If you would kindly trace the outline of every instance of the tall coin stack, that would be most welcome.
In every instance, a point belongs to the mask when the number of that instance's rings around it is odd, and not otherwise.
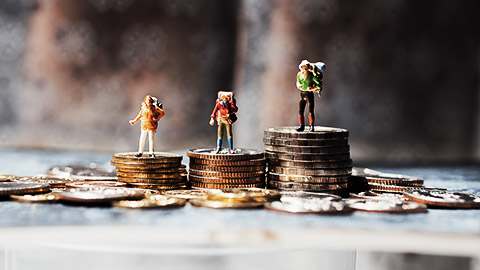
[[[119,153],[112,155],[112,159],[111,164],[116,167],[117,173],[118,181],[126,182],[129,186],[137,188],[145,188],[161,190],[178,189],[182,189],[186,187],[187,182],[186,167],[181,164],[182,155],[164,152],[155,152],[155,157],[150,157],[147,153],[141,157],[135,157],[136,152],[128,152],[126,153]]]
[[[193,189],[194,188],[221,189],[265,187],[266,161],[264,157],[264,153],[254,150],[240,149],[236,149],[234,154],[229,154],[225,149],[217,154],[214,148],[203,148],[201,149],[194,149],[188,150],[187,155],[190,159],[189,164],[189,181]]]
[[[265,153],[268,165],[267,184],[269,188],[274,188],[282,190],[318,192],[342,195],[348,194],[349,181],[352,171],[352,161],[350,158],[348,139],[349,132],[344,129],[316,126],[314,132],[297,132],[294,127],[285,127],[269,128],[264,131],[264,137]]]

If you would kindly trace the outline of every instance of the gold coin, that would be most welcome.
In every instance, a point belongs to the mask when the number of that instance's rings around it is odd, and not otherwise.
[[[127,185],[126,183],[115,181],[81,181],[77,182],[67,183],[66,186],[68,188],[77,188],[96,187],[126,187]]]
[[[185,165],[183,165],[179,167],[167,168],[156,168],[152,169],[150,168],[127,168],[117,167],[117,173],[119,172],[126,173],[130,173],[151,174],[159,174],[180,173],[184,173],[187,171]]]
[[[264,202],[246,201],[223,201],[207,200],[197,199],[193,199],[189,201],[191,202],[190,203],[195,206],[211,208],[218,209],[232,209],[253,208],[259,208],[263,207]]]
[[[125,200],[114,202],[113,206],[117,207],[135,209],[140,209],[145,208],[149,209],[154,208],[164,208],[181,207],[186,204],[186,200],[184,199],[169,197],[162,195],[153,195],[141,200]]]
[[[228,172],[238,172],[259,171],[265,171],[266,169],[266,165],[260,166],[227,166],[207,165],[203,165],[194,163],[190,163],[189,168],[190,166],[190,169],[206,171]]]
[[[157,179],[176,179],[181,177],[181,173],[177,172],[178,173],[169,173],[165,174],[159,173],[133,173],[117,171],[117,176],[123,178],[138,178]]]
[[[50,188],[48,184],[40,183],[24,182],[26,183],[18,182],[0,182],[0,196],[7,195],[23,195],[32,194],[45,193],[50,191]]]
[[[155,184],[184,184],[188,181],[186,177],[172,178],[163,179],[159,178],[160,179],[150,178],[151,179],[145,178],[140,178],[124,177],[120,177],[119,176],[118,181],[128,183],[132,183]]]
[[[186,184],[158,184],[140,183],[129,183],[129,186],[138,189],[138,188],[143,189],[163,190],[171,190],[180,189],[184,189],[186,188]]]
[[[232,184],[230,185],[239,184],[248,184],[260,182],[265,182],[265,176],[244,178],[232,178],[210,177],[206,177],[193,175],[189,175],[189,179],[192,183],[195,182],[201,183],[216,184]]]
[[[208,190],[193,190],[189,189],[191,190],[172,190],[166,191],[162,194],[168,197],[172,197],[186,199],[197,199],[206,198]]]
[[[163,152],[154,152],[155,157],[151,157],[146,153],[140,157],[135,157],[136,152],[128,152],[124,153],[117,153],[112,155],[112,161],[119,162],[125,162],[144,163],[148,164],[159,163],[180,163],[182,159],[182,155],[177,154],[173,153]]]
[[[114,166],[118,169],[127,170],[145,170],[166,169],[173,169],[182,167],[182,165],[180,162],[166,163],[144,163],[124,162],[116,161],[112,160],[110,164]]]

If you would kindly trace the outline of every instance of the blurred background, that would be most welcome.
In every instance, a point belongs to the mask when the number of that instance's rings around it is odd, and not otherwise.
[[[480,160],[479,26],[480,1],[456,1],[372,0],[358,1],[334,0],[236,0],[0,0],[0,148],[30,148],[112,152],[136,151],[141,126],[130,127],[128,121],[137,115],[140,103],[146,94],[155,95],[164,105],[166,115],[160,122],[156,137],[156,150],[163,151],[214,146],[216,141],[216,127],[208,126],[218,90],[234,90],[237,99],[239,121],[234,125],[235,145],[239,147],[263,149],[263,128],[297,125],[298,90],[294,86],[300,60],[325,61],[324,90],[321,98],[316,97],[317,125],[348,128],[353,161],[375,160],[406,163],[447,162],[468,162]]]

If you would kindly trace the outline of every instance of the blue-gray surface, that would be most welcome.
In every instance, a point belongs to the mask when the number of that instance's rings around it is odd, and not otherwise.
[[[254,228],[261,229],[284,228],[320,228],[324,227],[337,228],[394,231],[447,232],[465,234],[480,234],[480,210],[452,210],[430,209],[428,213],[407,215],[393,215],[358,212],[345,216],[296,215],[273,212],[261,209],[253,210],[219,210],[194,207],[190,205],[176,209],[135,210],[105,207],[92,207],[57,204],[33,204],[10,201],[1,201],[0,206],[0,226],[41,226],[64,225],[153,225],[166,228]],[[52,166],[74,164],[86,164],[93,162],[104,165],[109,165],[111,154],[65,152],[14,150],[0,150],[0,173],[20,175],[27,175],[43,173]],[[453,167],[421,167],[409,168],[370,167],[378,170],[415,176],[425,179],[425,185],[431,187],[438,187],[476,194],[480,194],[480,168],[476,166],[457,166]],[[188,159],[184,158],[184,164]]]

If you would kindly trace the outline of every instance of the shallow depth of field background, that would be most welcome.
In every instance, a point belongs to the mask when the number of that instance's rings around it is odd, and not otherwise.
[[[263,129],[276,126],[297,125],[298,90],[294,86],[300,60],[322,61],[327,64],[324,80],[325,90],[321,98],[316,97],[317,124],[349,129],[352,159],[409,162],[442,162],[478,160],[480,156],[479,26],[480,2],[440,0],[436,1],[392,0],[341,1],[329,0],[241,0],[235,1],[213,0],[0,0],[0,148],[36,148],[115,152],[136,150],[140,126],[131,127],[127,121],[136,116],[141,101],[146,94],[157,96],[164,104],[166,115],[160,122],[156,138],[156,150],[183,149],[216,145],[216,129],[207,125],[218,90],[232,90],[236,92],[239,119],[234,128],[235,146],[262,149]]]

